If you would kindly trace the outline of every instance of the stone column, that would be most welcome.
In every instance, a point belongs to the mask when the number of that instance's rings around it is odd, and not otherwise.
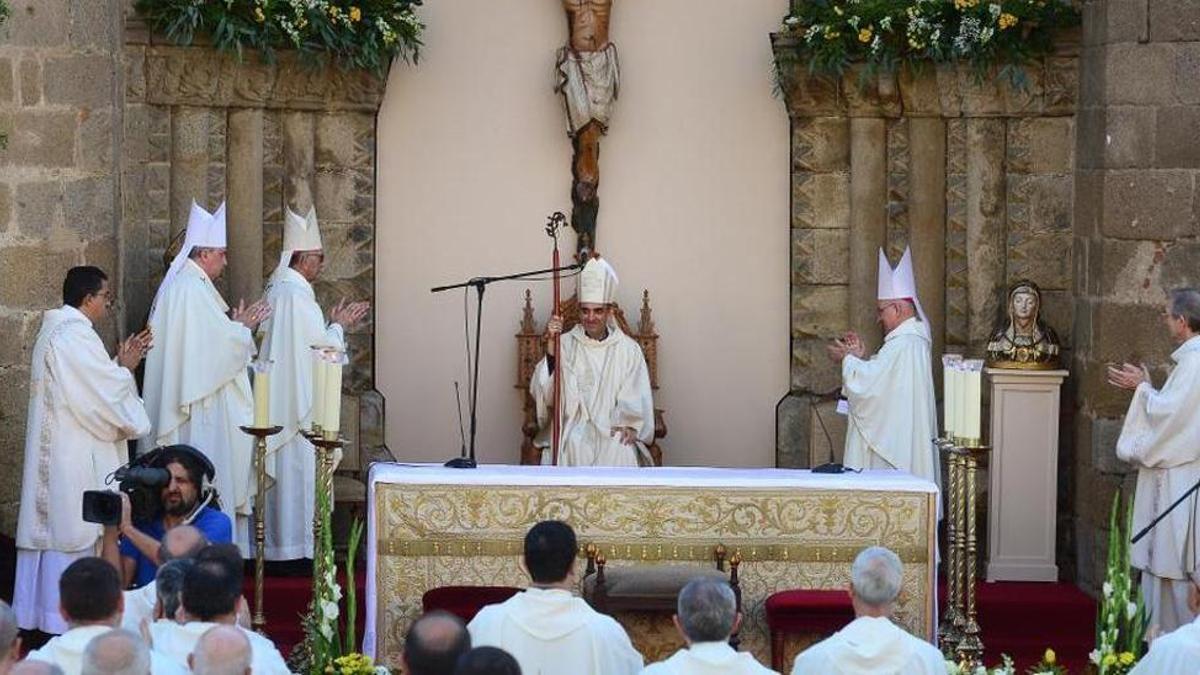
[[[1005,199],[1006,195],[1004,166],[1005,148],[1005,124],[1002,118],[969,118],[966,125],[967,171],[966,219],[967,229],[966,255],[968,274],[968,345],[973,350],[980,350],[985,344],[996,322],[1000,299],[1006,284]]]
[[[263,294],[263,112],[261,108],[230,109],[228,116],[227,186],[228,262],[229,303],[235,306],[243,299],[249,304]]]
[[[876,314],[878,251],[886,242],[886,124],[882,118],[852,118],[850,122],[850,234],[849,238],[850,264],[849,307],[851,328],[862,336],[869,352],[877,350],[882,338]]]
[[[908,214],[910,231],[909,236],[919,296],[929,321],[933,344],[935,382],[940,384],[941,379],[937,374],[941,362],[937,357],[944,351],[945,331],[946,262],[945,257],[946,215],[946,128],[944,120],[932,116],[909,119],[910,170]]]
[[[314,175],[314,121],[311,113],[305,112],[287,112],[282,115],[282,131],[284,166],[284,206],[304,212],[313,204],[312,184]]]
[[[181,106],[173,112],[171,131],[171,168],[170,175],[171,237],[186,229],[190,207],[193,199],[208,211],[215,210],[219,204],[207,204],[208,184],[207,180],[209,132],[209,112],[204,108]]]

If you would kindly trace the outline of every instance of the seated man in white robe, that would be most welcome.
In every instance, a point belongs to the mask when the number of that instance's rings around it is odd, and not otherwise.
[[[850,594],[856,619],[837,633],[802,652],[795,661],[791,675],[944,675],[946,671],[945,660],[941,652],[933,645],[909,634],[890,620],[895,600],[901,589],[903,569],[898,556],[886,548],[870,547],[859,553],[852,566]]]
[[[579,323],[564,335],[562,318],[555,314],[547,324],[546,357],[538,363],[531,378],[530,391],[536,405],[539,429],[535,444],[544,449],[542,464],[553,463],[552,434],[552,415],[559,414],[561,422],[561,439],[557,454],[558,465],[567,466],[637,466],[651,463],[646,447],[654,437],[654,411],[648,367],[639,344],[621,331],[612,315],[618,279],[611,266],[601,258],[591,258],[579,275]],[[559,410],[554,407],[554,380],[561,375]],[[560,335],[562,358],[555,354],[555,341]]]
[[[93,326],[106,318],[114,297],[108,276],[100,268],[86,266],[69,269],[63,283],[63,306],[46,311],[32,352],[22,485],[17,533],[17,571],[13,605],[22,628],[60,634],[67,628],[59,612],[58,577],[72,561],[95,554],[102,526],[81,519],[84,491],[105,489],[105,479],[127,459],[126,441],[148,432],[150,424],[132,373],[151,344],[149,332],[133,336],[121,343],[116,358],[111,358]]]
[[[906,252],[894,271],[880,249],[877,313],[885,332],[884,344],[876,354],[867,358],[862,337],[851,331],[828,347],[830,358],[841,365],[843,383],[842,392],[848,404],[848,423],[843,464],[853,468],[892,468],[907,471],[919,477],[938,483],[939,465],[933,441],[937,434],[937,415],[931,356],[932,339],[917,296],[910,251]]]
[[[44,661],[58,665],[66,675],[78,675],[82,672],[84,652],[93,638],[109,632],[119,624],[123,606],[118,574],[113,566],[101,558],[89,557],[75,561],[63,573],[60,579],[60,597],[62,613],[69,626],[67,632],[50,640],[40,648],[29,653],[27,659]],[[185,669],[176,666],[160,654],[152,652],[151,661],[154,674],[186,673]]]
[[[1160,391],[1153,388],[1146,366],[1127,363],[1109,368],[1108,381],[1115,386],[1134,391],[1116,447],[1117,457],[1138,469],[1132,529],[1137,532],[1200,480],[1200,361],[1200,290],[1192,288],[1171,290],[1162,314],[1171,341],[1180,346],[1170,355],[1176,365]],[[1191,622],[1197,616],[1187,603],[1191,575],[1197,573],[1196,542],[1200,536],[1200,521],[1196,518],[1194,497],[1174,510],[1131,548],[1131,564],[1141,571],[1141,590],[1149,615],[1151,629],[1163,634]]]
[[[1159,637],[1151,642],[1149,650],[1131,671],[1129,675],[1194,675],[1200,668],[1200,617],[1166,634]],[[1193,614],[1200,614],[1200,575],[1195,575],[1188,585],[1188,607]]]
[[[162,605],[157,581],[164,566],[172,560],[189,560],[210,544],[200,530],[190,525],[180,525],[167,531],[163,538],[159,553],[160,566],[156,572],[156,583],[149,583],[137,589],[124,591],[124,612],[120,627],[138,633],[143,622],[152,622],[158,618]],[[174,608],[167,616],[174,617]]]
[[[576,587],[574,567],[578,553],[576,537],[569,525],[560,521],[544,521],[535,525],[526,535],[524,545],[524,563],[532,583],[526,590],[501,603],[484,607],[468,625],[474,646],[492,646],[505,650],[516,658],[524,673],[570,673],[574,675],[623,675],[641,672],[644,660],[634,648],[624,629],[613,618],[595,611],[584,600],[573,595],[571,589]]]
[[[454,672],[459,659],[471,649],[471,637],[461,619],[451,613],[438,610],[423,615],[413,622],[406,635],[402,655],[402,671],[408,675],[441,675]]]
[[[139,634],[118,628],[101,634],[90,641],[84,650],[82,672],[88,675],[98,674],[145,675],[152,675],[152,654],[150,648]]]
[[[217,625],[202,634],[193,652],[189,657],[189,667],[194,675],[251,675],[252,648],[244,632],[236,627],[223,625]]]
[[[751,654],[734,650],[729,644],[730,636],[736,631],[742,620],[733,590],[725,580],[699,578],[691,581],[680,591],[674,622],[687,647],[678,651],[665,661],[650,665],[642,671],[642,675],[769,675],[776,672],[760,665]]]
[[[155,648],[179,665],[185,667],[201,636],[216,625],[237,626],[239,605],[246,603],[241,595],[243,579],[243,564],[236,548],[228,544],[211,545],[200,553],[185,574],[182,595],[182,623],[165,620],[156,621],[150,628],[151,641]],[[289,672],[281,655],[273,643],[262,635],[239,627],[250,641],[252,654],[252,670],[257,675],[282,675]]]

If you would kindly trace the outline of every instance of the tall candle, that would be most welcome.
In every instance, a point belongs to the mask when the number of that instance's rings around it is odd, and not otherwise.
[[[260,363],[254,364],[254,376],[253,385],[254,403],[253,426],[260,429],[267,428],[269,424],[269,373],[266,364]]]
[[[967,403],[964,434],[965,437],[976,441],[981,440],[982,386],[982,362],[972,361],[966,364],[969,369],[966,373],[966,394],[965,398]]]
[[[311,418],[310,422],[313,427],[323,427],[323,416],[325,405],[325,398],[326,382],[328,369],[327,364],[319,349],[314,348],[313,353],[312,404],[310,414]]]
[[[961,356],[954,354],[944,354],[943,359],[943,432],[948,437],[955,437],[957,430],[957,406],[958,366],[961,360]]]
[[[342,373],[342,363],[332,363],[327,365],[325,404],[325,410],[322,427],[326,438],[330,440],[336,439],[340,428],[340,416]]]

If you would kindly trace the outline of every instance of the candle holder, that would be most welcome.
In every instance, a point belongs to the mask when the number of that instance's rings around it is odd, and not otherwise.
[[[327,495],[331,511],[333,504],[333,496],[334,453],[338,451],[345,446],[346,442],[344,438],[328,438],[324,435],[306,434],[316,451],[316,467],[315,488],[317,492],[323,492]],[[315,554],[316,547],[325,535],[325,524],[315,508],[313,527],[314,549],[314,579],[322,579],[325,572],[323,559]]]
[[[981,664],[984,647],[977,618],[976,589],[978,562],[977,529],[977,479],[979,459],[991,450],[977,438],[959,439],[949,442],[939,444],[947,458],[948,470],[948,551],[947,576],[948,596],[947,611],[939,631],[942,649],[970,673]]]
[[[265,466],[266,444],[268,437],[282,432],[282,426],[261,427],[251,426],[240,426],[241,431],[254,437],[255,443],[253,458],[256,481],[256,494],[252,512],[254,524],[255,548],[255,587],[254,594],[255,602],[252,620],[252,627],[256,632],[263,633],[266,621],[264,611],[263,600],[265,561],[265,523],[264,519],[266,484],[267,478]]]
[[[934,441],[941,455],[946,456],[947,468],[947,477],[945,483],[946,507],[944,513],[947,531],[947,540],[945,565],[947,570],[947,611],[943,614],[938,630],[939,647],[949,658],[953,658],[962,635],[964,621],[959,608],[960,588],[956,571],[959,555],[957,549],[959,537],[957,511],[960,472],[958,468],[959,455],[955,450],[954,441],[947,436]]]

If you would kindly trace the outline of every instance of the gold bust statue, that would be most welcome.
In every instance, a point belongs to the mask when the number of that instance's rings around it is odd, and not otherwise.
[[[1015,283],[1007,293],[1007,321],[989,340],[986,348],[988,365],[997,368],[1030,369],[1053,369],[1059,367],[1060,355],[1060,344],[1056,333],[1040,319],[1041,295],[1039,287],[1031,281],[1022,280]]]

